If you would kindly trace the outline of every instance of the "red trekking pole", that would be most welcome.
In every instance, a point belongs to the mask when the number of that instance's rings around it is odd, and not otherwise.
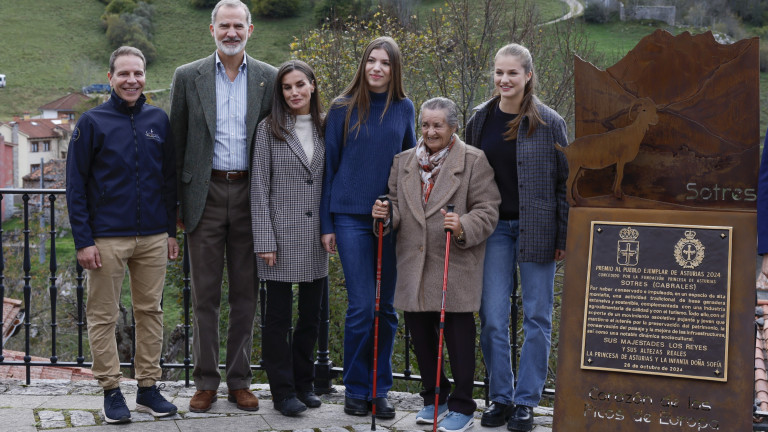
[[[440,317],[438,350],[436,382],[435,387],[434,417],[433,422],[433,432],[437,430],[440,388],[441,370],[443,350],[443,346],[446,300],[448,269],[450,246],[452,231],[446,227],[446,241],[445,252],[444,271]],[[449,203],[446,207],[447,213],[453,213],[455,206]]]
[[[381,278],[382,256],[383,230],[384,220],[377,219],[376,224],[378,236],[377,255],[376,280],[375,297],[374,326],[373,368],[372,399],[372,405],[371,430],[375,431],[376,413],[377,385],[378,348],[380,299]],[[377,199],[385,203],[389,200],[386,195],[381,195]]]

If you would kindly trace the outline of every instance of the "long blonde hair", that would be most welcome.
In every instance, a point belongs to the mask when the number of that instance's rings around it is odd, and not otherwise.
[[[344,125],[344,139],[345,143],[348,131],[354,131],[358,134],[362,124],[366,122],[370,111],[370,99],[369,88],[365,73],[365,68],[369,57],[374,49],[382,49],[386,51],[389,58],[391,79],[388,87],[386,104],[381,116],[380,122],[386,113],[392,101],[399,101],[407,97],[402,84],[402,56],[398,45],[391,37],[383,36],[375,39],[368,45],[362,57],[358,68],[352,81],[332,103],[332,107],[337,106],[346,106],[346,115]],[[357,122],[349,128],[352,110],[357,107],[358,115]]]
[[[537,83],[537,77],[534,67],[532,56],[527,48],[517,43],[511,43],[499,49],[494,57],[495,61],[504,56],[514,56],[519,60],[526,74],[531,73],[531,77],[527,82],[525,86],[519,115],[507,123],[508,129],[503,136],[505,140],[509,141],[516,139],[519,127],[523,117],[527,116],[529,120],[528,136],[531,136],[538,126],[546,124],[542,118],[537,107],[538,98],[534,95]],[[494,89],[494,95],[499,95],[498,89]]]

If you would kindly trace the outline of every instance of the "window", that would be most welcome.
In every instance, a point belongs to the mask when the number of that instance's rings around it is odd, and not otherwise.
[[[43,141],[43,152],[49,152],[50,150],[50,141]]]
[[[33,143],[30,143],[30,152],[33,153],[39,152],[39,143],[35,142],[31,142]]]
[[[40,164],[31,164],[30,167],[30,173],[34,172],[40,169]]]

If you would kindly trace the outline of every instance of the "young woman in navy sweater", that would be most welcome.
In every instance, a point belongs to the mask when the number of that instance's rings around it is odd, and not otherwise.
[[[389,37],[380,37],[371,42],[366,49],[353,80],[333,102],[325,123],[326,164],[321,205],[322,244],[329,253],[335,253],[337,246],[345,277],[348,301],[345,323],[344,356],[345,413],[352,415],[367,415],[372,400],[376,405],[376,417],[385,419],[395,417],[394,408],[387,399],[387,394],[392,385],[391,355],[397,326],[397,317],[393,304],[396,278],[394,237],[390,234],[383,239],[382,271],[378,336],[377,395],[372,394],[372,383],[377,240],[372,229],[371,207],[379,195],[386,194],[388,178],[393,156],[415,146],[414,107],[404,92],[401,76],[401,53],[395,41]]]

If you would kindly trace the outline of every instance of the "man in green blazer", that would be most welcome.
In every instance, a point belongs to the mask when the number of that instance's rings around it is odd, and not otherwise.
[[[178,185],[180,199],[179,222],[186,229],[191,268],[193,319],[193,376],[197,390],[190,402],[190,412],[207,412],[215,401],[221,377],[219,373],[219,312],[224,264],[227,264],[229,290],[228,297],[230,312],[226,346],[226,382],[229,390],[228,400],[244,410],[254,411],[258,409],[258,400],[249,389],[251,381],[250,359],[257,295],[249,200],[249,185],[252,142],[257,124],[270,112],[276,69],[245,54],[245,45],[253,30],[249,8],[239,0],[220,0],[213,10],[210,31],[218,48],[212,55],[177,68],[172,82],[170,123],[176,150]]]

